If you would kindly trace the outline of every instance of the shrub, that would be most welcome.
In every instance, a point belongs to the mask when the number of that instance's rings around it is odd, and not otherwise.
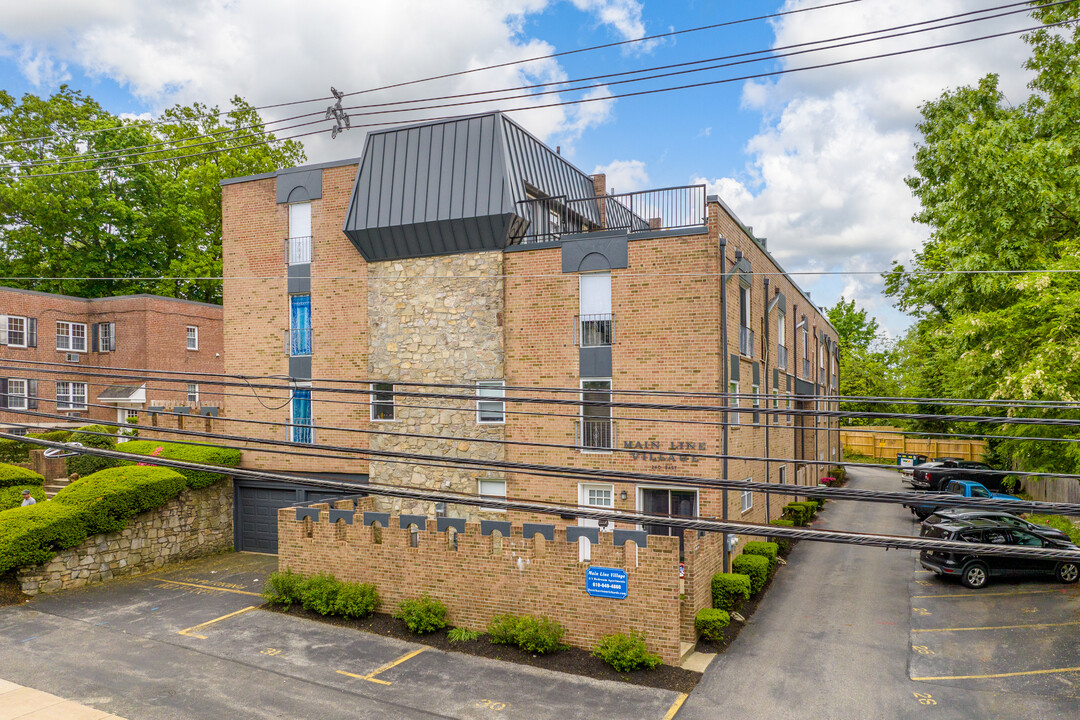
[[[561,641],[566,631],[560,624],[545,617],[503,615],[492,620],[488,627],[489,640],[494,644],[515,645],[528,653],[543,654],[554,652],[562,647]]]
[[[28,433],[27,437],[37,438],[55,442],[68,442],[73,432],[66,430],[54,430],[41,433]]]
[[[427,634],[444,628],[448,625],[447,616],[448,611],[445,605],[437,600],[425,595],[418,599],[402,601],[393,617],[403,620],[410,631],[417,634]]]
[[[731,565],[733,572],[749,576],[752,594],[756,594],[763,588],[768,577],[769,565],[769,560],[761,555],[741,554],[732,560]]]
[[[0,511],[12,508],[20,507],[23,499],[21,494],[23,489],[30,490],[31,496],[39,503],[45,501],[47,496],[42,486],[38,485],[23,485],[17,486],[7,487],[0,489]]]
[[[41,564],[53,558],[58,551],[76,546],[87,537],[84,515],[80,508],[53,502],[46,502],[24,508],[18,507],[0,512],[0,575],[14,568]]]
[[[447,634],[447,638],[450,643],[455,643],[475,641],[480,637],[481,633],[479,631],[456,627],[449,630]]]
[[[730,616],[728,612],[722,609],[704,608],[697,613],[695,620],[695,628],[700,632],[702,636],[709,640],[720,640],[723,636],[723,631],[730,623]]]
[[[791,540],[786,538],[773,537],[770,541],[775,543],[778,547],[779,552],[783,553],[788,551],[791,546]],[[779,518],[770,522],[770,525],[781,527],[793,527],[794,523],[791,519]]]
[[[187,462],[228,467],[237,467],[240,462],[240,450],[213,446],[193,445],[141,440],[133,440],[123,444],[123,451],[143,455],[155,455],[163,458]],[[227,474],[180,468],[174,469],[186,478],[188,487],[195,489],[207,487],[225,478]]]
[[[44,477],[34,471],[14,465],[0,464],[0,488],[29,485],[43,485],[44,481]]]
[[[374,584],[348,583],[341,583],[336,597],[333,604],[333,613],[346,618],[363,618],[373,613],[379,606],[381,601]]]
[[[324,615],[333,614],[336,601],[342,584],[337,581],[331,574],[318,574],[304,579],[300,585],[301,603],[304,609]]]
[[[652,669],[663,663],[659,656],[648,651],[642,635],[636,633],[626,634],[618,633],[611,635],[605,636],[597,647],[593,649],[592,655],[606,662],[618,672],[629,672],[641,669]]]
[[[768,570],[770,576],[777,566],[778,544],[772,542],[752,541],[746,543],[743,549],[743,553],[749,555],[759,555],[767,558],[769,563]]]
[[[734,573],[716,573],[712,579],[712,588],[713,608],[729,611],[735,609],[740,602],[749,599],[751,592],[751,580],[747,575]]]
[[[805,526],[809,519],[809,513],[804,505],[796,502],[786,504],[783,510],[783,517],[789,520],[796,526]]]
[[[111,450],[116,450],[116,439],[114,435],[114,429],[99,425],[89,425],[80,428],[73,432],[69,438],[69,442],[78,442],[87,447]],[[81,476],[86,476],[105,469],[119,466],[122,461],[112,458],[101,457],[87,454],[81,454],[66,458],[67,474],[76,473]]]
[[[488,625],[487,630],[490,642],[494,644],[517,645],[519,617],[512,615],[502,615],[494,618]]]
[[[282,572],[274,572],[268,577],[262,593],[263,598],[269,603],[283,606],[287,608],[294,604],[301,603],[302,597],[300,589],[304,579],[301,575],[293,573],[289,568]]]
[[[7,463],[25,462],[29,460],[30,445],[21,441],[8,439],[0,439],[0,462]]]
[[[167,468],[137,467],[128,466],[106,469],[72,483],[58,492],[52,502],[81,508],[84,513],[87,535],[117,531],[125,527],[129,518],[137,514],[160,506],[180,493],[185,488],[185,480],[181,475]]]

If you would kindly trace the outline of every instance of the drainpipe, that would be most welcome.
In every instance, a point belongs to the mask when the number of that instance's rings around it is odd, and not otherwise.
[[[763,364],[766,410],[769,402],[768,370],[769,346],[769,321],[771,313],[779,301],[779,288],[776,289],[776,294],[771,301],[769,297],[770,280],[767,276],[764,280],[765,297],[767,301],[764,318],[763,339],[763,351],[762,356]],[[769,414],[765,413],[765,443],[764,447],[766,482],[771,482],[770,457],[770,421]],[[766,525],[771,521],[770,501],[771,493],[766,493]],[[775,410],[779,411],[778,400]],[[774,396],[779,398],[778,393]],[[774,418],[779,416],[774,414]]]
[[[728,346],[727,319],[727,279],[726,238],[721,234],[719,238],[720,260],[720,304],[722,347],[722,390],[726,399],[725,406],[730,404],[730,398],[725,394],[729,392],[729,364],[730,360]],[[728,474],[729,430],[730,413],[725,411],[723,416],[722,435],[722,478],[726,481]],[[730,569],[730,554],[728,548],[728,535],[725,531],[722,536],[723,552],[723,572],[728,573]],[[722,491],[722,520],[728,520],[728,492],[726,486]]]

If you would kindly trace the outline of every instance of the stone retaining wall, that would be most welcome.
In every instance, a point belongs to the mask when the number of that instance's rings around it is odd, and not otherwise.
[[[17,578],[25,595],[33,595],[84,586],[117,577],[150,571],[167,563],[229,550],[233,544],[233,482],[227,478],[207,488],[182,491],[180,495],[158,508],[133,517],[122,531],[92,536],[76,547],[63,551],[47,563],[18,571]]]

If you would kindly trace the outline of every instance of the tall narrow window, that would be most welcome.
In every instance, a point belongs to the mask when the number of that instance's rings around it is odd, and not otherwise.
[[[27,383],[25,379],[9,379],[7,390],[6,407],[13,409],[27,409]]]
[[[739,350],[741,354],[747,357],[753,357],[754,341],[754,334],[751,328],[751,291],[749,286],[740,283],[739,290],[739,315],[740,319],[739,332]]]
[[[477,422],[484,424],[504,423],[505,419],[504,400],[505,394],[504,381],[499,380],[477,381]]]
[[[391,383],[371,383],[371,419],[374,421],[391,421],[395,419],[395,406],[394,385]]]
[[[102,353],[115,351],[115,323],[109,322],[105,322],[95,324],[96,351]]]
[[[727,405],[736,409],[740,407],[739,396],[739,381],[730,381],[728,391],[729,395]],[[734,425],[738,425],[740,421],[739,418],[739,412],[736,411],[729,414],[729,422]]]
[[[578,325],[575,331],[580,347],[610,346],[613,342],[614,332],[611,297],[611,278],[609,273],[589,273],[580,276],[579,287],[580,291]]]
[[[310,263],[312,255],[311,203],[294,203],[289,206],[289,222],[288,261],[290,265]]]
[[[290,300],[290,325],[289,350],[291,356],[307,356],[312,354],[312,334],[311,301],[310,295],[291,295]]]
[[[199,347],[198,326],[187,326],[186,333],[186,346],[188,350],[198,350]]]
[[[787,466],[782,464],[779,468],[779,484],[787,484]]]
[[[748,490],[741,493],[741,512],[745,513],[752,509],[753,505],[753,492]],[[744,481],[752,481],[752,478],[745,478]]]
[[[787,363],[786,328],[786,318],[784,312],[780,311],[777,317],[777,341],[778,347],[777,360],[779,369],[787,369]]]
[[[582,402],[579,440],[578,445],[587,450],[609,450],[614,447],[615,434],[610,405],[602,404],[611,402],[611,379],[589,379],[581,381],[582,395]]]
[[[779,411],[780,407],[779,402],[779,391],[777,388],[773,388],[772,392],[773,396],[772,405],[773,412],[772,424],[779,424],[779,419],[780,415]]]
[[[189,382],[187,385],[187,403],[192,406],[198,405],[199,401],[199,384]]]
[[[311,389],[298,387],[293,389],[290,413],[290,442],[310,445],[313,441]]]
[[[760,387],[756,384],[752,384],[752,406],[754,410],[753,417],[753,423],[757,425],[760,421],[760,415],[759,411],[761,403],[760,398]]]

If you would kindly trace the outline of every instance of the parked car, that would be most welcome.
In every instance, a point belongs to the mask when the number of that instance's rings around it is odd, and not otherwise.
[[[1013,557],[949,551],[923,550],[920,554],[920,562],[923,567],[943,577],[956,577],[966,587],[977,589],[986,585],[990,578],[1012,576],[1052,576],[1062,583],[1075,583],[1080,577],[1080,561],[1024,557]],[[1051,548],[1080,551],[1080,547],[1070,542],[1046,537],[985,518],[946,520],[930,526],[924,537],[950,541]]]
[[[992,492],[980,483],[969,480],[952,480],[946,486],[944,490],[939,492],[931,491],[922,493],[927,500],[916,503],[905,503],[904,507],[909,508],[920,520],[924,520],[944,507],[957,507],[952,505],[940,505],[933,502],[937,496],[948,495],[956,495],[969,498],[986,498],[1020,500],[1021,499],[1008,494]]]
[[[984,510],[953,507],[949,508],[940,508],[934,513],[927,517],[922,523],[921,535],[925,536],[929,527],[946,521],[965,520],[979,518],[993,520],[1012,527],[1033,532],[1043,537],[1072,542],[1070,536],[1062,531],[1049,525],[1031,522],[1004,511]]]
[[[972,480],[982,484],[992,491],[998,492],[1003,489],[1002,482],[1005,476],[984,463],[948,458],[940,458],[915,467],[912,472],[911,484],[915,489],[935,491],[940,491],[952,480]]]

